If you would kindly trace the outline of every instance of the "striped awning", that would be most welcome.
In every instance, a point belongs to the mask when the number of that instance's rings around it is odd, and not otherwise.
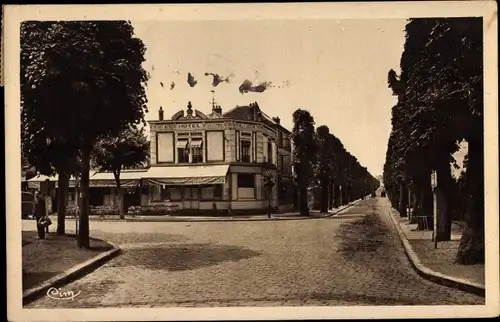
[[[116,182],[113,173],[109,172],[96,172],[90,179],[90,187],[116,187]],[[123,187],[133,187],[138,186],[143,174],[146,173],[146,170],[138,170],[136,171],[122,171],[120,174],[120,185]]]
[[[226,182],[226,176],[230,165],[201,165],[199,166],[165,166],[151,167],[143,176],[146,182],[146,183],[160,185],[199,185],[222,184]]]

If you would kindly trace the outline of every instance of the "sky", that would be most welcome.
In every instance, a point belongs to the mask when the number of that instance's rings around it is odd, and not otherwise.
[[[211,113],[212,90],[215,90],[215,99],[224,112],[236,106],[257,102],[266,115],[280,117],[282,125],[292,130],[292,113],[299,108],[308,110],[314,118],[316,126],[327,125],[332,133],[342,141],[346,149],[357,158],[361,165],[366,166],[373,176],[382,174],[388,139],[391,129],[391,108],[397,101],[387,86],[387,74],[390,69],[398,71],[404,40],[405,19],[339,20],[335,19],[305,20],[243,20],[223,21],[219,20],[189,21],[132,21],[136,36],[143,41],[147,49],[143,66],[151,74],[146,88],[148,103],[147,120],[158,119],[158,110],[161,105],[167,119],[192,101],[192,107],[206,113]],[[267,88],[262,92],[241,93],[238,88],[246,80],[252,82],[253,87],[267,81]],[[228,80],[213,87],[213,77],[204,73],[215,73]],[[188,72],[198,81],[192,88],[188,83]]]

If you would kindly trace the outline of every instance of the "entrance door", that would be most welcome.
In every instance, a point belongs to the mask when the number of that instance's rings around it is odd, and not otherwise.
[[[124,203],[124,210],[127,211],[130,206],[140,206],[140,199],[141,195],[139,189],[134,188],[130,189],[124,189],[124,195],[123,193]]]
[[[198,186],[186,186],[184,187],[183,188],[183,208],[186,209],[199,209],[199,190]]]
[[[199,192],[199,188],[198,186],[194,186],[192,187],[191,188],[191,209],[199,209],[199,198],[200,200]]]

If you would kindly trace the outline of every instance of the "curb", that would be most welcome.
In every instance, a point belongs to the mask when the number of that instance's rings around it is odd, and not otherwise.
[[[23,306],[30,303],[44,295],[50,288],[64,285],[69,283],[90,273],[97,268],[117,255],[118,255],[121,250],[118,245],[111,242],[104,241],[112,246],[112,249],[100,254],[57,275],[43,282],[42,283],[23,292]],[[91,240],[105,241],[99,238],[90,237]],[[74,234],[68,233],[67,236],[77,236]]]
[[[420,276],[438,284],[456,289],[483,297],[485,297],[485,286],[462,279],[445,275],[441,273],[431,270],[422,264],[418,256],[413,249],[409,241],[393,214],[389,204],[387,209],[390,217],[397,231],[400,238],[406,254],[413,268]]]
[[[364,200],[365,199],[359,199],[350,203],[344,207],[331,214],[329,214],[323,217],[321,217],[321,219],[325,218],[329,218],[337,215],[341,212],[355,205]]]
[[[353,206],[358,203],[365,199],[359,199],[352,202],[337,210],[333,213],[329,213],[326,215],[321,216],[297,217],[288,218],[275,216],[270,218],[265,217],[253,219],[249,218],[242,218],[234,217],[230,219],[227,217],[221,217],[227,219],[222,219],[215,217],[212,219],[188,219],[179,217],[171,217],[165,216],[165,218],[156,220],[147,218],[141,218],[133,219],[135,218],[115,219],[99,219],[89,220],[92,222],[245,222],[256,221],[254,222],[263,221],[281,221],[300,220],[304,220],[323,219],[332,217],[347,209],[348,208]]]
[[[125,219],[126,222],[246,222],[273,221],[279,221],[306,220],[323,219],[331,217],[336,215],[348,208],[363,200],[359,199],[349,204],[333,213],[329,213],[328,215],[293,218],[279,217],[264,218],[250,219],[239,218],[223,219],[204,219],[200,220],[196,219],[185,219],[177,218],[161,220],[141,219]],[[120,220],[102,220],[105,221],[122,221]]]

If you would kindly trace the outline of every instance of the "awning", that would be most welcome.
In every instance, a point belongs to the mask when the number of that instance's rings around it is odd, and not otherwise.
[[[90,179],[90,187],[116,187],[116,182],[114,176],[112,172],[96,172]],[[141,178],[146,173],[146,169],[143,170],[125,171],[120,172],[120,185],[123,187],[134,187],[138,185]]]
[[[202,140],[200,139],[198,140],[191,140],[191,147],[193,148],[197,148],[202,146]]]
[[[206,166],[164,166],[152,167],[142,176],[149,184],[165,185],[198,185],[221,184],[225,183],[229,165],[208,165]]]
[[[178,140],[176,143],[176,148],[186,148],[187,146],[188,141],[186,140]]]

